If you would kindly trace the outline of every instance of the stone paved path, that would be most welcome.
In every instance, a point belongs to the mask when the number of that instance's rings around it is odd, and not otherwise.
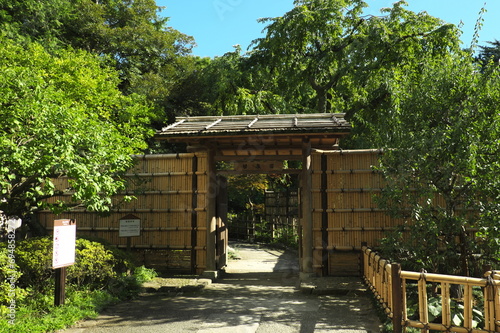
[[[296,254],[248,244],[232,244],[241,259],[230,261],[223,279],[218,280],[202,289],[192,292],[145,295],[133,301],[122,303],[107,310],[95,320],[83,322],[80,327],[66,330],[65,333],[112,333],[146,332],[247,333],[287,333],[291,332],[306,333],[332,332],[357,333],[379,333],[379,322],[373,311],[370,299],[363,293],[352,292],[341,296],[309,294],[299,291],[298,268]]]

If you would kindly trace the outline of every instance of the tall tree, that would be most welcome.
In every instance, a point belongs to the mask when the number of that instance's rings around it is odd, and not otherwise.
[[[82,205],[96,211],[106,211],[111,203],[110,196],[123,187],[124,180],[119,176],[131,166],[133,154],[139,152],[146,147],[145,140],[152,132],[148,125],[151,111],[143,97],[132,94],[126,97],[118,89],[119,79],[115,71],[103,67],[101,60],[82,51],[60,50],[55,54],[50,54],[38,43],[21,44],[16,41],[2,36],[0,40],[0,126],[0,210],[9,216],[28,217],[34,211],[40,208],[64,209],[64,202],[42,201],[67,191],[72,196],[71,205]],[[25,219],[34,233],[43,232],[33,220]],[[56,189],[55,182],[60,179],[67,180],[67,187]]]
[[[499,237],[500,183],[497,176],[500,171],[498,160],[500,149],[500,116],[498,109],[500,98],[500,78],[497,66],[491,66],[481,73],[470,52],[426,62],[419,73],[409,72],[392,82],[393,105],[387,127],[381,129],[385,132],[387,150],[382,159],[382,169],[387,182],[387,187],[379,201],[395,217],[401,218],[404,222],[398,232],[385,240],[386,248],[393,258],[412,265],[412,269],[425,269],[440,273],[465,275],[482,273],[481,263],[499,264],[500,256],[498,241]]]
[[[417,70],[423,61],[446,54],[453,50],[458,50],[459,44],[457,29],[452,25],[446,25],[440,20],[425,13],[415,13],[405,9],[406,1],[397,1],[392,8],[382,10],[382,16],[365,15],[364,11],[367,6],[367,2],[360,0],[296,0],[294,8],[281,17],[263,19],[262,22],[270,22],[266,29],[266,36],[255,41],[251,56],[256,63],[264,64],[270,75],[276,76],[277,88],[280,93],[294,108],[291,112],[346,112],[357,128],[362,128],[366,137],[370,128],[362,126],[371,123],[382,122],[384,116],[379,106],[387,107],[390,101],[386,82],[394,73],[403,70]]]
[[[177,87],[171,97],[172,110],[175,114],[194,115],[225,115],[271,113],[286,113],[286,103],[278,93],[273,92],[274,85],[269,83],[269,78],[264,69],[253,63],[251,58],[246,54],[241,55],[241,49],[238,45],[233,52],[228,52],[222,56],[213,59],[205,58],[196,60],[195,68]]]
[[[478,57],[479,62],[484,66],[488,64],[490,62],[498,63],[500,60],[500,41],[498,40],[493,40],[495,41],[490,41],[486,43],[490,45],[484,46],[479,46],[480,50]]]
[[[162,8],[157,6],[155,0],[104,0],[100,1],[82,0],[67,1],[63,0],[0,0],[0,28],[11,37],[19,37],[40,42],[49,50],[70,46],[76,49],[82,49],[106,59],[108,66],[117,70],[120,76],[120,90],[126,94],[137,93],[144,95],[153,102],[158,118],[152,124],[157,127],[161,126],[167,113],[168,97],[172,90],[190,71],[192,61],[187,57],[195,44],[194,39],[168,26],[169,18],[159,15]]]

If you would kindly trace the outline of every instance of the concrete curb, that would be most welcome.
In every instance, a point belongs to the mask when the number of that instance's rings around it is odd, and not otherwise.
[[[154,293],[169,293],[188,292],[192,292],[200,290],[207,286],[212,284],[212,280],[204,278],[156,278],[151,281],[143,283],[141,293],[145,294]]]

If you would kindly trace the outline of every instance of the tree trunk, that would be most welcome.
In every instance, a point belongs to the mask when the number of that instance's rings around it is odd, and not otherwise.
[[[36,219],[36,215],[25,215],[23,219],[22,218],[23,224],[27,225],[31,234],[31,236],[36,237],[49,235],[45,227],[41,225],[37,218]]]

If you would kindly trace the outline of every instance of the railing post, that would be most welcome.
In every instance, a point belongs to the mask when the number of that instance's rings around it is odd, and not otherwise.
[[[397,263],[393,263],[391,266],[391,271],[392,293],[392,307],[393,319],[392,317],[393,325],[393,332],[398,333],[403,332],[402,321],[402,315],[403,311],[402,306],[402,292],[401,269],[401,265]]]
[[[365,252],[364,247],[367,247],[367,242],[362,242],[361,245],[362,252],[361,254],[360,273],[360,274],[364,281],[366,281],[366,276],[365,267],[366,263]]]

